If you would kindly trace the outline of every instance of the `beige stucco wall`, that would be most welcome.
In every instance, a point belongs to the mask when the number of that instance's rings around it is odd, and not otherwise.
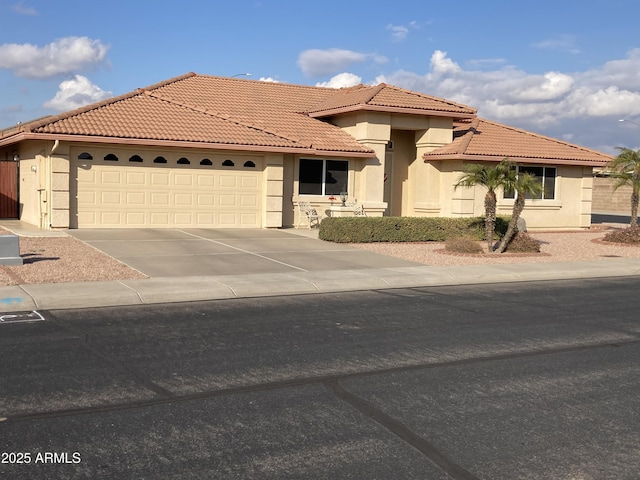
[[[51,200],[49,174],[51,162],[49,156],[54,142],[37,141],[23,142],[19,144],[20,166],[19,176],[20,220],[44,228],[49,228],[50,222],[50,208]]]
[[[300,159],[331,159],[330,157],[298,156],[289,155],[284,163],[283,173],[284,177],[283,194],[283,226],[288,227],[300,224],[299,211],[297,206],[300,201],[308,202],[316,209],[322,219],[330,215],[330,207],[338,205],[341,200],[329,201],[330,195],[317,195],[299,194],[299,173]],[[364,171],[367,165],[366,159],[339,159],[348,161],[348,176],[347,185],[348,200],[361,202],[365,191],[360,187],[366,178]]]
[[[523,216],[529,229],[572,229],[589,228],[591,219],[592,173],[591,167],[573,166],[557,166],[555,200],[526,200]],[[455,217],[484,215],[484,199],[487,190],[480,186],[454,189],[453,185],[458,181],[464,169],[462,161],[443,162],[442,182],[443,196],[443,206],[442,215]],[[510,216],[514,201],[510,199],[504,199],[500,190],[497,194],[498,200],[498,215]],[[445,201],[448,195],[452,198],[449,202]]]
[[[264,228],[279,227],[283,226],[283,200],[284,163],[283,154],[271,154],[265,156],[265,174],[263,177],[263,194],[265,198],[263,213],[263,220],[262,224]]]
[[[422,154],[452,142],[452,119],[377,112],[359,112],[332,120],[360,142],[375,151],[376,157],[366,161],[359,177],[358,188],[354,195],[365,204],[368,214],[372,216],[385,214],[402,215],[437,215],[440,209],[440,177],[434,164],[425,164],[422,160]],[[384,176],[392,174],[391,186],[385,185]],[[392,152],[387,150],[387,145],[392,139],[394,147]],[[385,165],[387,161],[393,162],[392,166]]]

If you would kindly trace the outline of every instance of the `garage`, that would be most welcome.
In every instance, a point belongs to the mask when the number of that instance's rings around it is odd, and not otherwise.
[[[153,156],[127,153],[120,154],[84,151],[71,153],[71,189],[72,195],[71,228],[181,227],[262,228],[261,200],[262,194],[262,165],[260,159],[230,158],[208,158],[161,154]]]

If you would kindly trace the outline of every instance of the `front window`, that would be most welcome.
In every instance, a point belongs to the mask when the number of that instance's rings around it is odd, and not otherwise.
[[[555,199],[556,171],[556,167],[517,166],[517,170],[518,174],[523,173],[529,173],[535,176],[537,182],[541,184],[542,190],[539,194],[534,197],[528,194],[526,195],[525,199]],[[511,199],[515,198],[515,191],[504,191],[504,199]]]
[[[299,194],[318,195],[338,195],[342,192],[346,192],[348,185],[348,161],[338,160],[300,159],[299,186]]]

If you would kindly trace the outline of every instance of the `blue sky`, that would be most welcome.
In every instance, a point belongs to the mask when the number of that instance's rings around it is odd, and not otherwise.
[[[322,2],[261,0],[153,2],[147,0],[98,2],[55,0],[0,0],[0,128],[49,114],[55,114],[190,72],[226,76],[251,72],[251,79],[336,87],[384,82],[456,101],[477,108],[482,117],[614,154],[616,146],[640,148],[640,3],[636,0],[538,0],[532,3],[513,0],[438,2],[430,0],[381,2],[342,1],[326,0]]]

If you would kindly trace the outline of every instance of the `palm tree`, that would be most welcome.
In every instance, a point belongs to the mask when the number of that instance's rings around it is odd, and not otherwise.
[[[498,164],[490,167],[484,164],[476,163],[469,164],[459,181],[454,186],[454,188],[463,187],[471,187],[478,185],[488,188],[484,200],[485,214],[485,234],[488,244],[489,252],[493,247],[493,239],[495,228],[496,219],[497,201],[495,190],[500,187],[504,187],[516,173],[512,163],[505,159]]]
[[[517,232],[517,224],[525,205],[525,199],[528,194],[534,197],[542,192],[542,185],[535,175],[528,173],[520,173],[512,184],[507,185],[507,190],[512,190],[516,192],[516,196],[513,207],[512,216],[509,222],[507,230],[497,249],[497,253],[503,253]]]
[[[632,190],[631,199],[631,213],[630,226],[635,228],[638,224],[638,210],[640,194],[640,148],[636,151],[625,147],[618,147],[620,154],[607,165],[607,170],[616,181],[614,185],[614,190],[626,185],[630,186]]]

